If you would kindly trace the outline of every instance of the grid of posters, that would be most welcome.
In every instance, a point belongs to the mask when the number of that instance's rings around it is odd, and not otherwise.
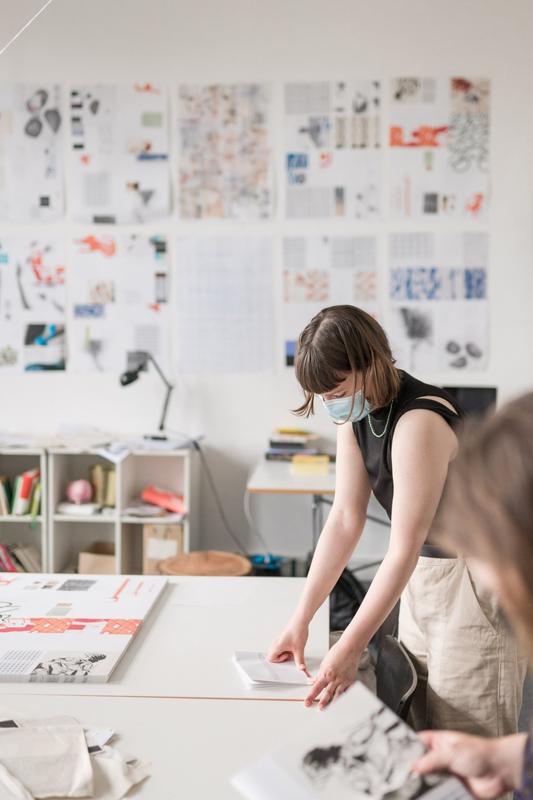
[[[62,94],[59,85],[45,83],[0,85],[0,220],[24,223],[43,222],[59,219],[64,214],[64,198],[63,131],[61,101]]]
[[[270,90],[265,84],[248,84],[222,85],[206,86],[181,85],[179,91],[179,117],[178,121],[180,154],[179,171],[179,206],[181,218],[267,219],[272,215],[273,184],[270,137]]]
[[[164,370],[169,368],[169,304],[170,294],[169,261],[165,237],[133,234],[110,235],[90,232],[74,241],[72,253],[72,267],[69,274],[69,293],[72,316],[70,324],[70,367],[78,371],[117,372],[134,369],[149,351]]]
[[[272,370],[274,363],[273,259],[272,240],[267,237],[212,236],[208,237],[183,237],[178,240],[176,284],[177,308],[175,328],[177,352],[176,368],[178,372],[201,373],[259,372]]]
[[[313,316],[325,307],[340,304],[356,305],[376,317],[378,303],[377,241],[375,237],[366,236],[352,237],[341,236],[325,237],[296,236],[283,238],[283,281],[284,357],[286,366],[293,366],[297,340],[300,333]]]
[[[70,92],[71,151],[70,170],[70,200],[74,221],[87,223],[141,223],[167,216],[170,211],[169,147],[166,92],[162,87],[149,83],[136,83],[131,86],[76,86]]]
[[[389,235],[389,284],[390,333],[400,360],[413,371],[485,369],[488,363],[487,235],[481,232],[487,224],[490,190],[490,80],[476,77],[398,77],[387,82],[384,117],[381,81],[369,79],[283,83],[279,172],[284,185],[286,227],[278,240],[283,250],[279,278],[273,272],[273,236],[192,236],[180,241],[175,265],[171,266],[166,237],[144,231],[171,212],[170,132],[167,88],[147,81],[121,85],[72,85],[67,89],[48,82],[0,84],[0,221],[7,225],[0,233],[0,372],[76,370],[118,373],[136,367],[148,351],[165,368],[196,372],[268,370],[281,363],[293,365],[298,334],[322,307],[343,303],[359,306],[377,317],[380,299],[377,247],[385,240],[384,226],[372,224],[384,218],[405,231]],[[176,201],[181,220],[224,220],[243,223],[273,219],[275,193],[272,87],[261,82],[201,85],[181,84],[173,96],[179,184]],[[66,231],[43,226],[63,218],[67,210],[72,221],[84,223],[74,242]],[[365,236],[346,235],[346,222],[365,222]],[[439,232],[443,220],[452,220],[458,233]],[[308,221],[324,220],[324,227],[314,233]],[[10,233],[9,223],[25,223],[20,232]],[[180,285],[170,287],[173,267]],[[69,151],[67,172],[62,155],[66,145]],[[70,116],[66,134],[62,111]],[[132,226],[117,233],[116,223]]]
[[[381,198],[381,84],[374,80],[353,80],[344,82],[291,83],[285,85],[285,134],[286,216],[290,218],[329,218],[333,217],[364,220],[375,218],[380,214]]]
[[[489,340],[487,274],[488,248],[488,235],[476,232],[435,234],[428,232],[391,234],[389,241],[390,279],[390,294],[392,322],[389,332],[393,349],[400,367],[415,371],[455,370],[460,371],[480,370],[487,367]]]
[[[415,218],[436,218],[451,217],[461,219],[483,218],[487,214],[489,183],[490,84],[487,79],[469,78],[436,79],[419,77],[394,79],[391,86],[391,119],[390,128],[391,214],[398,217]]]
[[[62,238],[52,235],[31,237],[14,234],[0,239],[0,373],[27,371],[63,371],[66,366],[66,269],[65,250]]]

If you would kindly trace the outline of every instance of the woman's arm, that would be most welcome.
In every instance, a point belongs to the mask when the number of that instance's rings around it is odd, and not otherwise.
[[[319,538],[307,579],[296,613],[298,617],[308,623],[329,594],[349,560],[361,536],[366,518],[366,512],[371,491],[368,477],[359,446],[351,425],[347,423],[338,427],[337,435],[336,482],[334,501],[327,521]]]
[[[455,456],[457,445],[456,435],[440,416],[430,411],[417,409],[406,413],[398,422],[392,443],[392,468],[394,484],[394,493],[391,520],[391,532],[388,550],[356,615],[324,662],[306,702],[310,703],[323,692],[320,702],[322,708],[337,694],[345,690],[355,679],[359,657],[371,638],[396,604],[416,564],[420,549],[428,534],[442,493],[450,460]]]
[[[304,652],[309,622],[330,592],[350,557],[363,530],[370,491],[369,481],[358,444],[351,425],[346,423],[337,429],[337,454],[336,485],[334,502],[318,543],[300,601],[297,608],[285,629],[269,650],[268,657],[271,661],[284,661],[292,658],[300,668],[306,670]]]

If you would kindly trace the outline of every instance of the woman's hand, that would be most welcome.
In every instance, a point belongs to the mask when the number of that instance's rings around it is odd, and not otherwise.
[[[418,734],[429,751],[412,765],[412,771],[419,774],[424,774],[432,772],[447,771],[462,779],[471,793],[481,800],[493,800],[503,794],[520,788],[525,741],[525,735],[517,735],[491,739],[448,731],[426,731]]]
[[[360,655],[358,650],[349,647],[343,642],[342,638],[331,648],[322,662],[317,676],[314,681],[313,686],[305,700],[305,705],[310,706],[319,697],[319,710],[324,708],[334,699],[344,692],[356,679]]]
[[[297,667],[303,671],[310,679],[311,677],[305,663],[304,651],[308,636],[308,624],[294,617],[289,623],[279,638],[274,642],[269,651],[267,657],[270,662],[284,662],[293,659]]]

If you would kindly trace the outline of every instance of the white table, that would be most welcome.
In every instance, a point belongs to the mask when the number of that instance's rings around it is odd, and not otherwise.
[[[335,488],[335,465],[330,462],[327,474],[303,473],[297,473],[293,472],[291,463],[261,459],[255,467],[247,482],[246,488],[249,493],[317,494],[322,495],[334,494]]]
[[[237,800],[243,797],[228,783],[233,774],[280,744],[280,736],[290,737],[290,730],[296,731],[314,714],[320,713],[314,708],[308,709],[299,703],[223,700],[177,700],[107,697],[60,697],[19,695],[15,697],[0,697],[0,713],[3,718],[22,716],[33,718],[66,715],[75,717],[84,725],[101,728],[112,727],[120,736],[113,745],[125,755],[137,757],[152,764],[152,775],[126,796],[151,800],[166,800],[215,798],[219,800]]]
[[[291,700],[303,700],[308,690],[304,687],[278,687],[261,690],[247,688],[231,660],[234,650],[266,650],[285,625],[302,591],[304,578],[248,577],[226,578],[176,577],[170,579],[163,595],[107,683],[65,684],[41,683],[0,683],[0,697],[13,694],[117,696],[181,698],[225,698]],[[306,654],[321,659],[328,650],[329,621],[327,601],[317,613],[310,627],[310,634]]]
[[[331,505],[331,500],[325,496],[334,495],[335,489],[335,464],[330,462],[327,473],[299,472],[294,472],[291,462],[274,461],[263,458],[256,465],[247,482],[246,489],[248,496],[265,494],[306,495],[311,496],[312,529],[313,535],[312,550],[314,551],[323,526],[322,513],[323,504]]]

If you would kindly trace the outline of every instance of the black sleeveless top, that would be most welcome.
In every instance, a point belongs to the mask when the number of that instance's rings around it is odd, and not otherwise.
[[[386,512],[390,520],[394,488],[393,483],[391,454],[393,437],[396,426],[402,415],[413,409],[425,409],[433,411],[445,419],[453,429],[462,417],[462,411],[452,396],[443,389],[424,383],[400,369],[399,374],[401,382],[399,392],[391,405],[372,411],[370,422],[368,416],[361,421],[352,423],[353,429],[359,445],[374,495]],[[435,400],[421,399],[429,396],[440,397],[448,401],[457,413]],[[385,428],[389,412],[390,416],[386,430],[382,438],[377,438]],[[370,424],[376,433],[371,431]]]

